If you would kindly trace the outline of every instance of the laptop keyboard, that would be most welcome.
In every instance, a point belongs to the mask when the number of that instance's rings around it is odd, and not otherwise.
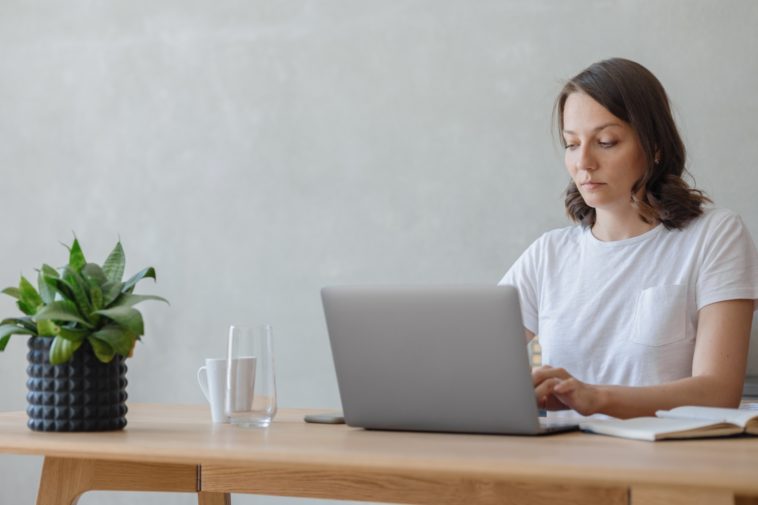
[[[574,420],[557,418],[553,418],[539,417],[539,421],[541,429],[546,432],[561,431],[566,431],[578,428],[578,423]]]

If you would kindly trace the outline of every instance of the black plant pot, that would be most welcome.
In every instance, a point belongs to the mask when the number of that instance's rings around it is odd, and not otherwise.
[[[96,357],[89,343],[85,342],[74,354],[70,362],[52,366],[49,361],[49,350],[53,338],[33,337],[29,339],[27,395],[28,427],[34,431],[61,432],[86,431],[109,431],[122,429],[126,426],[127,400],[125,373],[127,369],[124,358],[118,355],[109,363],[102,363]]]

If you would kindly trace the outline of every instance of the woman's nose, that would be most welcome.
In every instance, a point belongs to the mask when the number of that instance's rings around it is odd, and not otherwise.
[[[588,147],[580,146],[578,150],[576,161],[576,168],[579,170],[591,171],[596,169],[596,161],[592,155],[591,151]]]

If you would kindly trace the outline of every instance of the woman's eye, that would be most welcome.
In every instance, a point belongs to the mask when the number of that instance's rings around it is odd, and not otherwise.
[[[616,145],[616,142],[614,141],[600,141],[599,144],[601,147],[606,148],[610,148]]]
[[[572,150],[576,148],[577,146],[577,144],[566,142],[564,144],[566,150]]]

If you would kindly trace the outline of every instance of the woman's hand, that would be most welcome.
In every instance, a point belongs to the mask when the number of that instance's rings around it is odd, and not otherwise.
[[[572,376],[564,368],[556,368],[546,365],[532,370],[532,375],[535,392],[539,408],[549,410],[559,410],[572,409],[583,415],[591,415],[599,412],[601,404],[601,392],[598,387],[581,382]]]

